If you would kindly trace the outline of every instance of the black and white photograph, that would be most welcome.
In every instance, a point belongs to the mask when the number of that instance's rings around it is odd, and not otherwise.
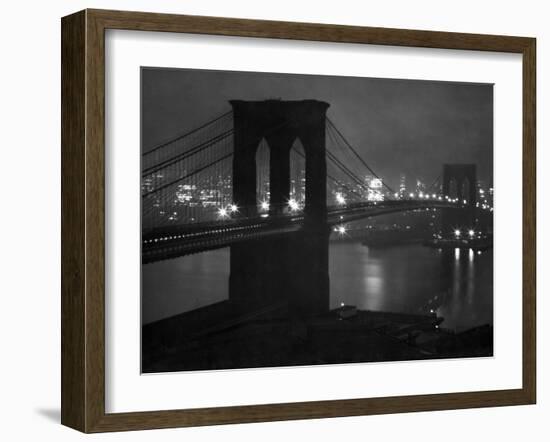
[[[489,357],[493,356],[493,196],[493,133],[493,84],[419,80],[165,68],[141,67],[141,239],[141,286],[141,373],[240,369]]]

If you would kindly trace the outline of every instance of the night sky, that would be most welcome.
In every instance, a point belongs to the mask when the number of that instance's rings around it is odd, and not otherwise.
[[[443,163],[475,163],[478,167],[478,178],[492,186],[493,169],[493,84],[421,81],[413,80],[243,72],[148,68],[142,68],[142,140],[144,152],[161,142],[197,126],[231,109],[228,99],[252,100],[275,99],[290,100],[315,99],[331,103],[327,115],[372,167],[391,187],[398,188],[400,174],[406,174],[410,185],[413,178],[420,178],[429,184],[441,173]]]

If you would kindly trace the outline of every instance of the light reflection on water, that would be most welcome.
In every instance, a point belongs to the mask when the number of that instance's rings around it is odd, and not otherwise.
[[[439,250],[416,245],[407,245],[379,248],[369,248],[357,243],[335,243],[330,243],[330,268],[331,308],[336,308],[342,303],[356,306],[361,309],[410,313],[428,313],[432,310],[446,319],[441,326],[458,331],[487,323],[492,324],[493,313],[492,250],[478,254],[468,250]],[[229,261],[229,249],[222,249],[147,265],[142,267],[142,302],[143,322],[146,323],[226,299],[228,295]]]
[[[441,326],[458,331],[487,323],[492,325],[493,313],[492,272],[492,250],[479,255],[471,253],[467,250],[439,250],[416,245],[407,245],[379,248],[368,248],[357,243],[332,243],[330,258],[331,294],[331,308],[337,307],[342,302],[349,305],[355,305],[361,309],[398,312],[415,314],[428,313],[432,310],[446,319]]]

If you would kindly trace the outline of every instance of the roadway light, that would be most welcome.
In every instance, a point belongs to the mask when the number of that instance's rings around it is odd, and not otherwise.
[[[455,229],[454,231],[454,235],[458,238],[460,237],[461,233],[462,232],[458,229]]]
[[[290,207],[291,211],[297,211],[299,209],[299,205],[297,201],[293,199],[290,199],[288,203],[289,207]]]
[[[264,210],[269,210],[269,203],[266,201],[262,201],[261,204],[261,209]]]
[[[230,212],[232,212],[233,213],[238,211],[238,209],[237,205],[233,204],[232,203],[229,207]]]
[[[412,194],[411,192],[409,195],[410,198],[413,198],[414,196],[413,192]]]
[[[336,193],[336,199],[338,204],[343,205],[346,203],[345,197],[340,193]]]
[[[341,225],[342,226],[338,226],[337,228],[338,234],[339,232],[342,236],[343,235],[345,234],[347,229],[346,228],[345,226]]]
[[[226,218],[228,215],[227,209],[225,208],[220,208],[218,211],[218,216],[221,218]]]
[[[432,198],[436,199],[434,198],[436,198],[436,194],[434,194],[436,193],[432,194]]]
[[[472,238],[474,237],[475,233],[475,231],[471,229],[468,231],[469,236]]]

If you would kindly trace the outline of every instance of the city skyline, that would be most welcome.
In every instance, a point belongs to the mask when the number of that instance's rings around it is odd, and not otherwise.
[[[211,177],[210,181],[200,186],[193,184],[180,184],[175,193],[175,198],[173,202],[173,212],[162,213],[170,221],[175,224],[183,222],[194,222],[205,219],[197,216],[197,209],[204,208],[210,209],[210,220],[226,218],[232,216],[231,207],[235,207],[233,201],[232,176],[229,174],[224,176]],[[345,205],[358,196],[367,201],[383,201],[387,199],[429,198],[434,199],[452,197],[444,195],[440,182],[430,188],[421,177],[412,177],[402,180],[397,192],[393,193],[383,187],[383,180],[372,175],[364,175],[365,186],[357,185],[352,189],[327,183],[327,205]],[[305,170],[301,169],[294,173],[295,177],[290,179],[290,192],[291,204],[295,204],[295,211],[303,208],[305,201]],[[480,207],[484,210],[493,210],[493,188],[485,185],[481,179],[475,183],[477,199],[476,207]],[[268,213],[270,200],[269,181],[264,175],[263,180],[257,180],[257,206],[260,213]],[[142,191],[155,191],[148,178],[142,182]],[[181,216],[188,208],[196,209],[186,218]],[[410,187],[406,186],[407,181],[413,183]]]

